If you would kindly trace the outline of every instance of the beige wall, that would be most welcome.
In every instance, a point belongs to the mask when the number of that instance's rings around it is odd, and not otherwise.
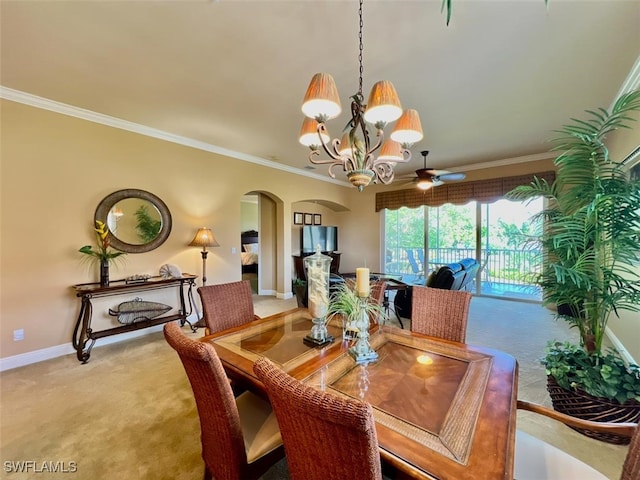
[[[619,319],[614,313],[610,316],[608,326],[611,331],[619,341],[623,343],[624,347],[636,363],[640,363],[640,312],[619,311]],[[640,145],[640,113],[636,112],[633,116],[636,120],[636,122],[631,123],[632,129],[621,129],[612,133],[606,142],[610,152],[611,158],[617,161],[621,161],[635,149]],[[640,265],[635,267],[636,280],[640,279]],[[640,162],[640,158],[636,158],[635,163]]]
[[[258,230],[259,226],[258,204],[257,202],[258,194],[250,196],[256,199],[255,203],[250,201],[243,201],[241,204],[241,232],[252,230]]]
[[[284,298],[291,293],[292,253],[299,253],[299,227],[293,225],[293,211],[323,214],[323,225],[338,225],[342,272],[355,271],[356,267],[366,265],[376,272],[380,269],[380,217],[375,211],[375,193],[385,186],[372,186],[362,191],[292,174],[4,100],[0,104],[2,119],[0,154],[0,359],[61,345],[70,346],[72,331],[80,307],[71,285],[97,280],[97,268],[83,266],[77,249],[93,241],[92,226],[95,207],[107,195],[122,188],[136,188],[151,191],[169,206],[173,221],[172,233],[166,243],[152,252],[128,256],[119,269],[112,271],[112,279],[139,273],[157,274],[159,267],[166,263],[176,263],[185,272],[201,275],[201,258],[197,249],[188,246],[197,228],[206,225],[213,229],[220,246],[211,250],[207,263],[208,285],[241,279],[239,234],[242,230],[241,198],[248,192],[260,193],[261,266],[272,268],[261,281],[261,290]],[[469,180],[533,172],[552,167],[551,161],[467,172]],[[101,320],[114,322],[103,313],[127,298],[114,296],[110,304],[101,306]],[[25,340],[14,343],[12,336],[15,329],[25,329]],[[175,302],[175,297],[168,293],[166,303]],[[322,206],[317,200],[333,206]]]
[[[112,268],[112,279],[139,273],[157,274],[159,267],[166,263],[175,263],[185,272],[201,275],[201,257],[196,248],[187,246],[199,226],[207,225],[213,229],[220,246],[211,250],[207,262],[208,284],[239,280],[241,276],[240,260],[241,198],[247,192],[263,192],[273,199],[268,208],[274,218],[271,228],[278,228],[273,244],[265,245],[269,255],[276,255],[274,270],[264,285],[281,297],[291,293],[291,253],[292,203],[311,198],[328,199],[348,208],[354,203],[369,202],[368,208],[358,206],[354,214],[346,212],[345,217],[360,215],[373,234],[358,239],[367,251],[375,252],[378,247],[378,216],[374,211],[371,197],[360,195],[353,189],[284,172],[4,100],[0,104],[2,116],[1,144],[0,291],[0,357],[4,358],[49,347],[69,344],[79,307],[71,285],[97,280],[97,268],[82,266],[78,248],[93,242],[92,226],[95,207],[107,195],[122,188],[136,188],[153,192],[167,204],[172,214],[173,229],[167,242],[154,251],[141,254],[129,254],[119,269]],[[347,258],[355,242],[346,233],[341,248]],[[25,340],[14,343],[12,332],[24,328]],[[111,307],[128,298],[114,297]]]

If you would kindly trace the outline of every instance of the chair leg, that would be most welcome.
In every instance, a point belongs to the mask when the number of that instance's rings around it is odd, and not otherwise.
[[[204,473],[203,479],[206,480],[214,480],[212,479],[212,475],[205,464]]]
[[[399,322],[402,329],[404,329],[403,323],[397,307],[394,300],[394,309],[393,307],[394,313]]]

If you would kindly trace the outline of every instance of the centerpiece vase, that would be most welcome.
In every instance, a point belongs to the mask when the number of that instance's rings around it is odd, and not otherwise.
[[[330,266],[332,258],[321,253],[320,246],[318,246],[314,254],[304,258],[304,266],[307,278],[308,296],[308,308],[312,318],[313,326],[310,333],[302,340],[307,344],[313,346],[322,346],[331,343],[335,338],[329,335],[327,329],[327,313],[329,305],[329,286]]]

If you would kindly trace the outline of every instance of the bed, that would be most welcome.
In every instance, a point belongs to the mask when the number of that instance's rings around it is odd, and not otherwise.
[[[258,232],[254,230],[250,230],[241,233],[241,251],[242,273],[258,273],[259,255],[259,241]]]

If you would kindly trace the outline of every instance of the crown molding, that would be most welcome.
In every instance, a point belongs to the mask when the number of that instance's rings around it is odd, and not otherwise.
[[[455,167],[447,168],[447,170],[455,173],[460,172],[467,172],[472,170],[476,170],[499,167],[544,160],[553,159],[558,155],[554,152],[542,152],[540,153],[516,157],[511,157],[503,159],[472,164]]]
[[[634,64],[611,104],[609,111],[611,111],[616,101],[624,94],[628,92],[640,89],[640,57],[639,55]]]
[[[300,169],[295,168],[255,156],[228,149],[204,142],[153,128],[143,125],[59,102],[10,88],[0,85],[0,98],[92,122],[181,145],[255,164],[318,180],[343,186],[350,187],[350,183]]]

